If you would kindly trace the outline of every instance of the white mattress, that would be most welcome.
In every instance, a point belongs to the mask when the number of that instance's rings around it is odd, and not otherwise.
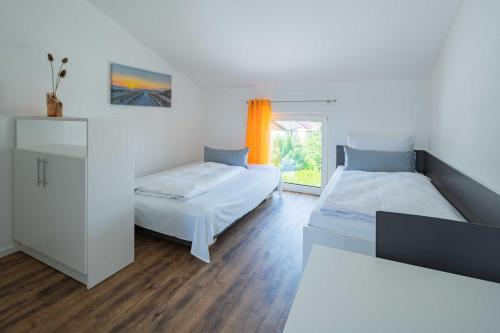
[[[320,210],[325,199],[332,189],[336,178],[340,175],[339,169],[343,169],[343,166],[339,166],[323,191],[311,214],[309,225],[312,226],[325,229],[346,235],[352,237],[373,241],[375,241],[375,223],[359,219],[354,219],[344,218],[323,214]]]
[[[351,219],[332,216],[325,215],[315,209],[311,215],[309,225],[316,227],[333,231],[348,236],[371,241],[375,241],[375,223],[357,219]]]
[[[371,200],[365,200],[371,196],[358,197],[366,192],[359,191],[365,186],[365,191],[369,191],[374,181],[381,181],[378,179],[383,177],[388,181],[392,181],[392,187],[401,185],[403,190],[406,186],[413,186],[403,192],[399,191],[385,192],[381,201],[388,211],[401,212],[409,214],[424,215],[461,221],[465,221],[462,217],[431,184],[424,181],[421,175],[408,175],[408,173],[381,175],[375,178],[360,171],[343,171],[343,166],[339,166],[321,196],[311,215],[309,225],[325,229],[348,236],[371,241],[375,241],[376,224],[373,209],[378,205],[378,201],[370,206]],[[346,216],[346,214],[333,214],[324,211],[326,205],[325,200],[332,200],[327,198],[333,191],[339,191],[346,194],[349,200],[343,204],[356,210]],[[352,186],[346,183],[346,179],[357,182]],[[349,178],[339,178],[343,173],[347,176],[346,172],[349,172]],[[329,204],[338,205],[337,201]],[[337,193],[338,200],[343,201]],[[367,206],[360,204],[366,202]],[[389,186],[389,183],[383,185]]]
[[[259,205],[280,183],[280,170],[274,166],[262,165],[249,165],[249,171],[235,177],[205,193],[185,201],[147,196],[135,195],[136,200],[135,207],[135,223],[142,227],[167,235],[192,242],[191,251],[193,255],[206,262],[210,261],[209,251],[208,247],[214,242],[214,237],[235,221]]]

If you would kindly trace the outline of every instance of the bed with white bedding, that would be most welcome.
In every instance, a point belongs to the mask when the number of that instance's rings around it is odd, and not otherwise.
[[[279,168],[267,165],[249,165],[247,169],[239,167],[230,167],[215,163],[206,163],[198,162],[137,179],[135,211],[135,223],[139,226],[166,235],[191,242],[191,254],[206,262],[210,262],[209,246],[214,243],[216,236],[237,220],[255,208],[280,186],[281,179]]]
[[[377,211],[385,211],[434,217],[460,221],[466,221],[457,211],[437,190],[426,176],[419,173],[401,172],[383,172],[345,171],[343,166],[339,166],[323,192],[311,215],[310,221],[304,228],[304,263],[306,262],[313,244],[321,244],[364,254],[375,255],[375,215]]]

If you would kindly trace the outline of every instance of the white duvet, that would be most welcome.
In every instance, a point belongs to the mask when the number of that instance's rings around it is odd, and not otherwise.
[[[248,171],[247,169],[237,166],[232,166],[211,162],[197,162],[152,175],[140,178],[136,180],[136,194],[182,200],[187,200],[204,193],[234,177]]]
[[[198,258],[208,263],[210,259],[209,246],[215,242],[215,237],[235,221],[256,207],[280,185],[280,169],[267,165],[254,165],[250,164],[249,169],[223,183],[209,191],[187,200],[178,200],[155,196],[135,195],[135,223],[140,226],[157,232],[191,242],[191,253]]]
[[[339,169],[340,174],[333,179],[334,183],[326,197],[320,210],[324,214],[332,215],[347,218],[359,219],[367,221],[375,221],[375,215],[377,211],[386,211],[462,221],[465,220],[438,191],[432,184],[429,178],[419,173],[397,172],[392,173],[380,172],[346,171]]]

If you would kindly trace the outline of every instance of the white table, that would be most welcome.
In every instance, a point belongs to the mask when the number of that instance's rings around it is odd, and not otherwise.
[[[285,328],[286,333],[301,332],[364,332],[399,332],[424,332],[449,333],[500,332],[500,284],[419,267],[321,246],[314,246],[305,270]]]

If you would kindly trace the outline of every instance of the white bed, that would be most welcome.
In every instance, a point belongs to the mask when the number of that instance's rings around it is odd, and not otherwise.
[[[349,236],[371,241],[374,241],[375,224],[371,222],[359,219],[352,219],[328,215],[321,212],[321,208],[323,205],[327,196],[332,190],[344,167],[339,166],[322,193],[311,214],[309,225],[319,228],[334,231]]]
[[[191,254],[206,262],[210,262],[209,246],[215,242],[215,237],[238,219],[255,208],[275,190],[280,187],[280,170],[276,167],[265,165],[249,165],[248,171],[233,177],[207,192],[186,200],[180,200],[135,194],[135,224],[144,228],[183,240],[192,242],[191,249]]]
[[[374,214],[368,217],[362,214],[349,216],[336,216],[325,213],[325,203],[335,190],[339,190],[340,177],[345,173],[355,173],[368,179],[376,176],[377,173],[368,173],[361,171],[344,171],[343,166],[339,166],[325,188],[312,213],[308,224],[304,226],[303,241],[303,262],[305,266],[313,244],[318,244],[369,255],[375,255],[375,218]],[[418,202],[410,202],[411,195],[406,198],[405,193],[409,185],[402,180],[399,192],[392,194],[398,198],[389,196],[381,199],[387,208],[382,210],[450,219],[461,221],[465,221],[463,217],[452,207],[432,185],[416,190]],[[361,195],[370,196],[371,187],[352,183],[353,188],[358,188],[352,192]],[[406,174],[406,179],[417,180],[415,186],[421,182],[425,183],[424,179],[428,180],[425,176],[418,174]],[[402,176],[406,173],[390,173],[396,177]],[[349,193],[349,184],[343,184]],[[352,200],[356,202],[356,195],[352,195]],[[399,201],[397,205],[390,205],[395,201]],[[356,182],[356,177],[351,178]],[[346,200],[348,207],[350,202]]]

